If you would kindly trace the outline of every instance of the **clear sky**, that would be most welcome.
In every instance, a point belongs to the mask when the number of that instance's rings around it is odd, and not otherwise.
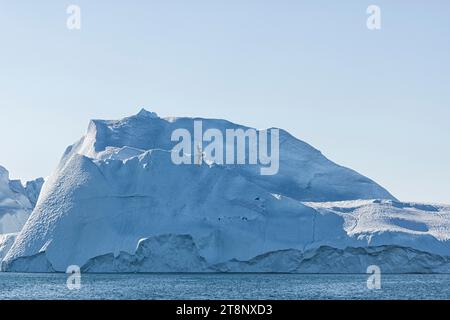
[[[388,1],[284,0],[160,0],[156,1],[52,0],[0,0],[0,164],[8,168],[12,177],[26,179],[49,175],[56,165],[65,148],[83,135],[91,118],[114,119],[137,113],[142,106],[163,116],[199,116],[221,118],[259,128],[276,126],[283,128],[322,151],[331,160],[354,169],[380,183],[401,200],[450,203],[450,0],[421,1],[405,0]],[[69,31],[66,27],[66,9],[72,3],[81,7],[81,31]],[[371,31],[366,28],[366,9],[371,3],[381,7],[381,30]]]

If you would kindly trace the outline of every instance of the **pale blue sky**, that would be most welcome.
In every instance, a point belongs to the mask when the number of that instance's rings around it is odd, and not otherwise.
[[[13,177],[27,179],[50,174],[66,147],[83,135],[91,118],[113,119],[136,113],[143,106],[163,116],[198,116],[223,118],[258,128],[275,126],[283,128],[319,149],[333,161],[352,168],[377,181],[402,200],[450,203],[450,1],[378,1],[222,0],[94,1],[90,0],[48,1],[0,0],[0,163],[9,169]],[[78,4],[82,11],[82,28],[79,32],[66,30],[66,9],[69,4]],[[382,30],[369,32],[366,26],[368,4],[380,5],[382,15]]]

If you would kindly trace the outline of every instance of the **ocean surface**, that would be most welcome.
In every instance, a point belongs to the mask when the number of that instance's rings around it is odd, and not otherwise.
[[[367,284],[368,275],[360,274],[347,274],[343,275],[327,274],[179,274],[91,274],[81,275],[80,289],[69,290],[66,283],[68,278],[67,274],[24,274],[0,273],[0,299],[450,299],[450,274],[428,274],[422,275],[412,274],[400,275],[386,274],[381,276],[381,289],[368,289]]]

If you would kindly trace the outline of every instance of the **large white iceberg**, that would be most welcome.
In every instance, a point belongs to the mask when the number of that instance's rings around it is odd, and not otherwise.
[[[445,272],[449,271],[450,241],[450,206],[400,203],[386,190],[368,178],[332,162],[311,146],[280,129],[280,156],[279,173],[272,176],[260,175],[257,165],[174,165],[169,152],[175,144],[170,138],[174,129],[183,128],[193,132],[194,118],[159,118],[156,114],[143,110],[136,115],[117,121],[93,120],[90,124],[86,135],[66,150],[57,169],[45,183],[35,209],[2,262],[3,271],[32,272],[64,272],[69,265],[78,265],[86,272],[345,272],[365,272],[368,265],[377,264],[387,272]],[[202,119],[204,128],[228,129],[247,128],[224,120]]]

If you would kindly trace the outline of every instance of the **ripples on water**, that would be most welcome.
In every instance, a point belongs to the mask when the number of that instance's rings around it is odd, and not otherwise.
[[[450,299],[450,275],[435,274],[417,275],[382,275],[382,288],[378,290],[369,290],[366,285],[367,275],[296,274],[98,274],[82,275],[80,290],[68,290],[66,284],[67,274],[20,274],[0,273],[0,299]]]

